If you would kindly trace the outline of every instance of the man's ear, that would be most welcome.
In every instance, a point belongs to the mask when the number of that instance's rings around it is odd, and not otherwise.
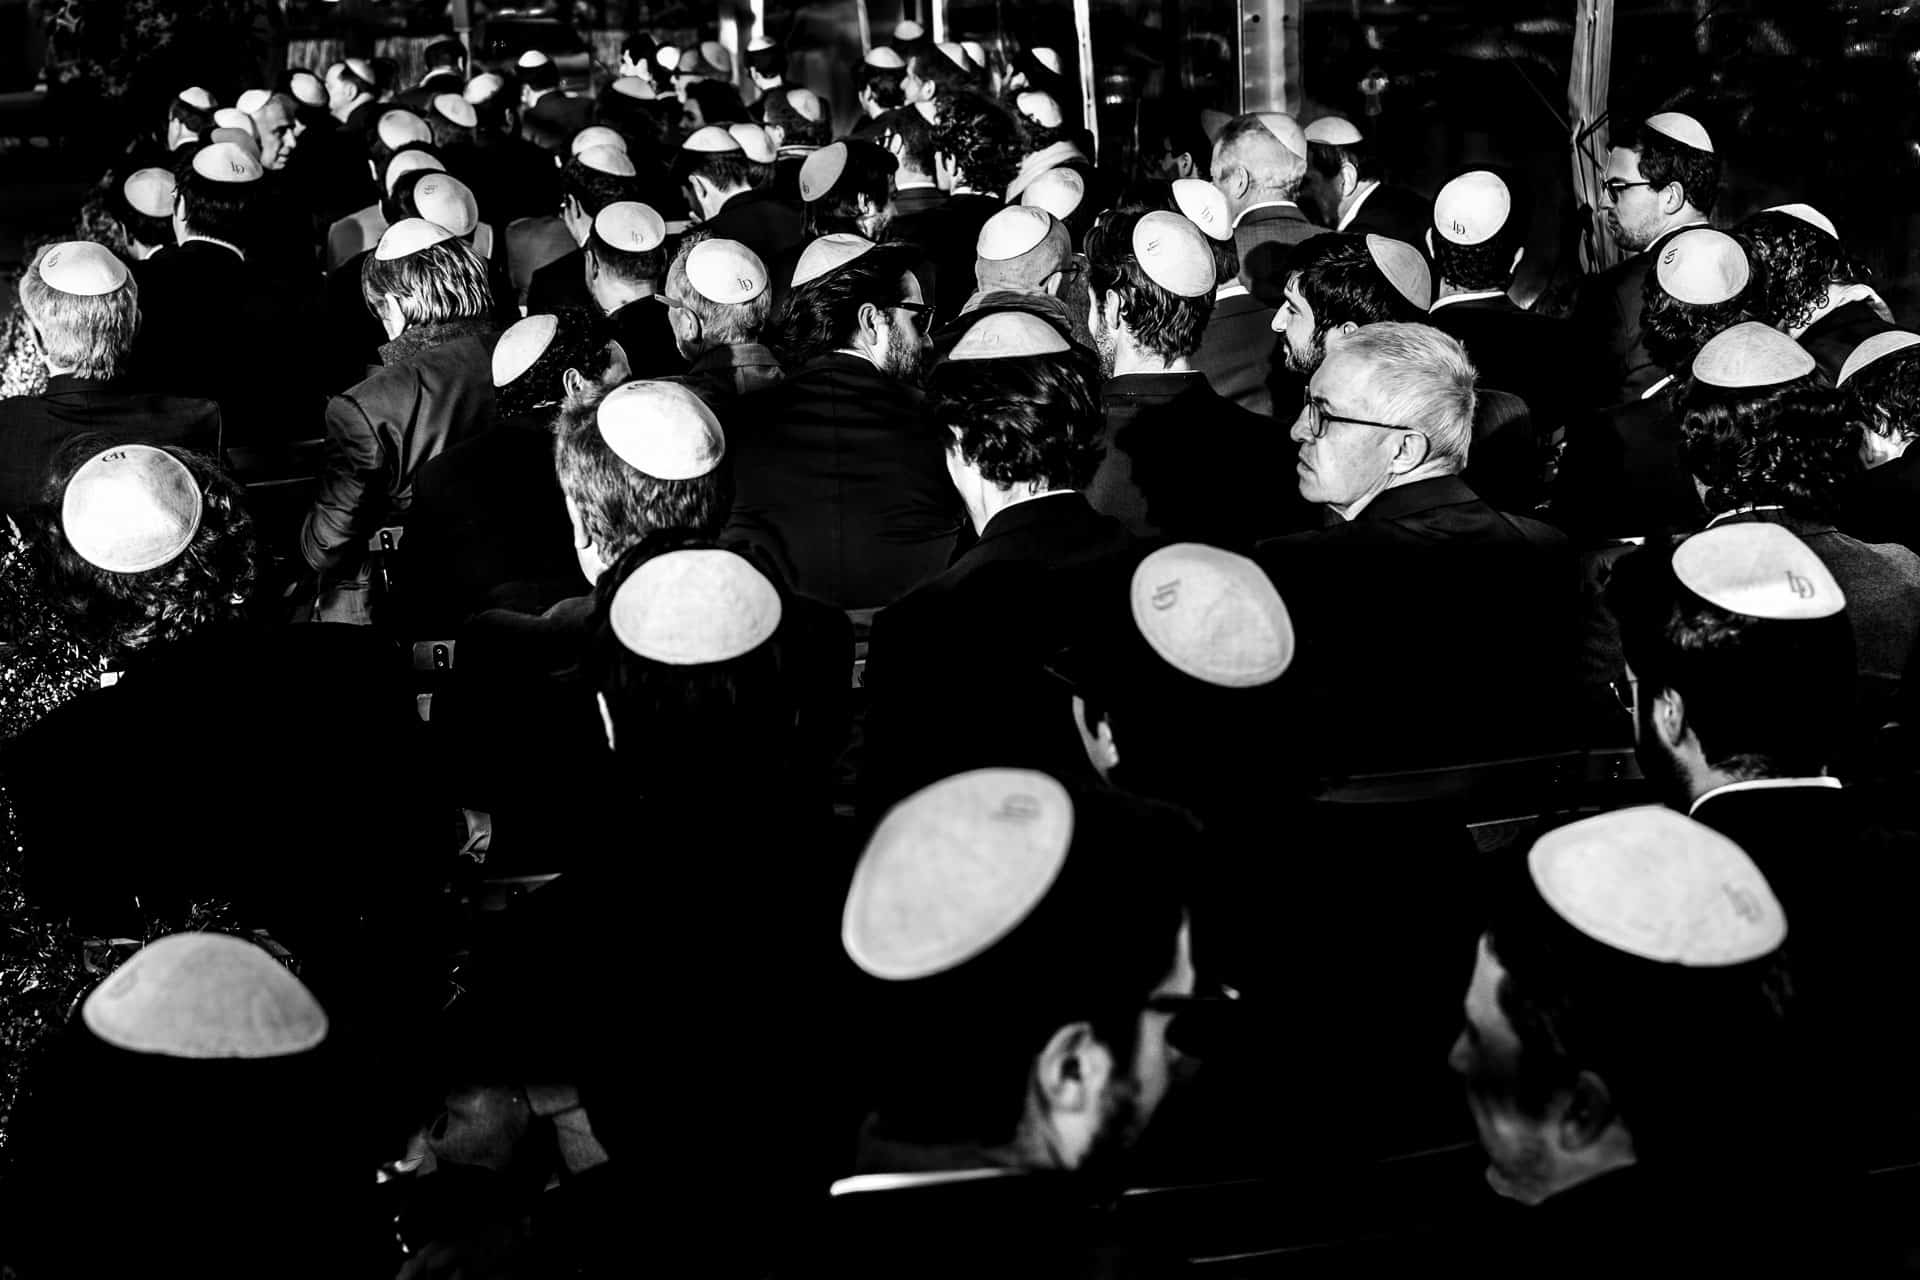
[[[570,397],[575,397],[582,393],[589,385],[588,379],[575,368],[568,368],[563,372],[562,379],[564,393]]]
[[[681,341],[690,343],[698,340],[701,327],[699,319],[689,308],[682,306],[668,307],[670,324],[676,335]]]
[[[1661,190],[1660,195],[1662,211],[1670,215],[1677,214],[1687,203],[1687,194],[1683,185],[1676,181]]]
[[[633,363],[618,340],[610,339],[606,345],[610,356],[608,369],[602,376],[603,380],[610,380],[616,384],[626,382],[630,377]]]
[[[1176,170],[1182,179],[1191,178],[1195,175],[1196,166],[1191,153],[1183,152],[1174,157]]]
[[[1043,1048],[1035,1063],[1035,1089],[1047,1111],[1054,1114],[1085,1115],[1099,1107],[1101,1099],[1115,1071],[1111,1051],[1095,1035],[1089,1022],[1077,1022],[1059,1028]]]
[[[1351,321],[1345,321],[1336,326],[1333,331],[1341,338],[1345,338],[1357,332],[1359,326]]]
[[[1433,230],[1430,226],[1424,233],[1424,238],[1428,256],[1431,260],[1434,254]]]
[[[1670,748],[1678,748],[1691,733],[1686,717],[1683,697],[1679,692],[1670,688],[1662,688],[1655,694],[1650,718],[1655,732],[1663,743]]]
[[[1337,181],[1338,190],[1341,197],[1350,196],[1356,191],[1360,181],[1357,171],[1357,167],[1350,161],[1344,161],[1341,166]]]
[[[857,335],[877,350],[884,347],[884,341],[881,331],[881,309],[870,302],[861,305],[857,314]]]
[[[1041,288],[1044,293],[1057,297],[1064,281],[1064,271],[1056,271],[1045,277],[1041,283]]]
[[[1556,1134],[1561,1150],[1571,1153],[1581,1152],[1601,1141],[1618,1117],[1608,1085],[1594,1072],[1582,1070],[1574,1082],[1569,1098],[1557,1121]]]
[[[592,545],[591,537],[585,529],[581,514],[577,505],[571,495],[563,494],[563,500],[569,519],[572,532],[573,544],[577,550],[584,550]]]

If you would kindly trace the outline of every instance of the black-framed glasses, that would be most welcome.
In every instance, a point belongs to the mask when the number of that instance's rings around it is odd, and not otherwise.
[[[1329,413],[1314,399],[1310,397],[1305,401],[1304,408],[1309,433],[1312,439],[1324,438],[1329,423],[1339,422],[1388,430],[1410,431],[1425,437],[1425,433],[1411,427]]]
[[[1215,984],[1209,989],[1188,994],[1163,993],[1148,997],[1144,1006],[1148,1011],[1173,1016],[1188,1012],[1235,1007],[1240,999],[1239,991],[1223,984]]]
[[[932,328],[935,312],[935,307],[928,304],[903,300],[890,304],[890,309],[903,310],[918,317],[922,325],[929,330]]]
[[[1637,692],[1637,681],[1629,677],[1610,681],[1609,686],[1622,709],[1631,718],[1636,718]]]
[[[1607,179],[1601,184],[1603,189],[1611,199],[1617,201],[1626,190],[1638,187],[1652,187],[1652,183],[1646,180],[1632,181],[1621,179]]]

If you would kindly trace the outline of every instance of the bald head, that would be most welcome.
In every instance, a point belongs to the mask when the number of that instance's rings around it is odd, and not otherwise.
[[[1212,180],[1227,199],[1230,216],[1237,218],[1244,210],[1262,202],[1295,199],[1307,170],[1306,143],[1298,125],[1289,117],[1272,112],[1238,116],[1222,131],[1214,145],[1211,164]]]

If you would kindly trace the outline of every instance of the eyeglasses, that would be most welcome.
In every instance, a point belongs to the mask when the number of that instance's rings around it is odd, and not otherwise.
[[[1620,179],[1607,179],[1602,184],[1602,189],[1606,192],[1610,199],[1617,201],[1626,190],[1638,187],[1649,187],[1653,185],[1649,180],[1631,181]]]
[[[1308,398],[1303,405],[1310,438],[1319,439],[1325,436],[1328,424],[1338,422],[1371,427],[1379,429],[1414,432],[1425,438],[1425,433],[1411,427],[1329,413],[1314,398]]]
[[[930,330],[933,325],[933,318],[935,314],[935,309],[932,305],[902,300],[889,305],[891,309],[907,311],[917,317],[922,327]]]
[[[1637,718],[1637,681],[1630,678],[1610,681],[1609,685],[1618,703],[1630,718]]]

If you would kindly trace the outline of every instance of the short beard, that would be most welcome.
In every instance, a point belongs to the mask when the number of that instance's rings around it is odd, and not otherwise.
[[[1307,359],[1303,360],[1285,333],[1281,333],[1281,345],[1283,361],[1289,371],[1309,377],[1325,359],[1325,343],[1323,334],[1316,330],[1307,353]]]
[[[918,341],[912,338],[903,326],[893,326],[890,330],[887,346],[883,353],[882,372],[908,385],[917,386],[921,383],[925,370],[925,353]]]
[[[1130,1079],[1110,1083],[1103,1095],[1101,1122],[1076,1171],[1080,1176],[1117,1187],[1122,1185],[1118,1178],[1127,1153],[1136,1143],[1144,1126],[1140,1114],[1138,1083]]]

